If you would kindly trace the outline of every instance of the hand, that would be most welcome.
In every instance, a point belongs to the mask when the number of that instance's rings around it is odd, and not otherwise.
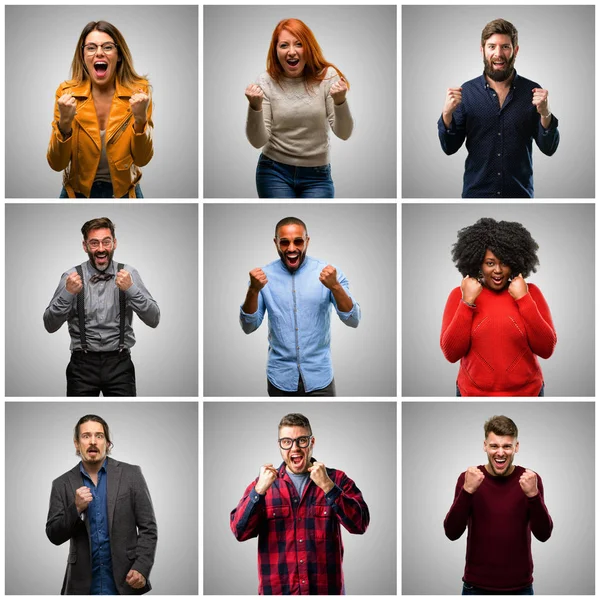
[[[262,90],[259,85],[255,84],[251,84],[246,87],[245,93],[246,97],[248,100],[251,108],[256,111],[261,111],[264,94]]]
[[[258,494],[264,495],[278,477],[278,471],[274,468],[272,463],[268,463],[261,466],[260,470],[259,479],[255,485],[255,489]]]
[[[468,275],[463,278],[461,283],[462,297],[464,301],[470,304],[474,304],[476,299],[480,294],[483,288],[481,284],[478,279],[471,277]]]
[[[533,96],[532,103],[536,108],[537,112],[541,115],[545,116],[549,114],[550,110],[548,96],[548,90],[543,89],[539,88],[532,88]]]
[[[149,103],[149,95],[144,92],[140,87],[137,93],[133,94],[129,100],[131,111],[134,117],[135,122],[142,125],[146,123],[147,119],[147,111]]]
[[[66,288],[69,293],[75,295],[79,293],[83,289],[83,285],[82,280],[78,273],[75,271],[68,276],[66,280]]]
[[[146,578],[142,574],[137,571],[132,569],[127,574],[125,582],[131,587],[135,589],[139,589],[143,588],[146,584]]]
[[[75,502],[78,513],[80,514],[85,511],[90,503],[93,499],[92,493],[88,487],[82,486],[76,490],[75,495]]]
[[[57,102],[60,115],[59,118],[59,127],[62,133],[66,133],[70,132],[73,120],[76,114],[77,102],[74,96],[69,93],[65,93],[59,98]]]
[[[522,276],[522,274],[519,274],[518,277],[513,278],[511,282],[508,287],[509,294],[517,301],[528,293],[528,287],[526,282]]]
[[[483,481],[485,477],[484,473],[476,467],[469,467],[465,473],[465,481],[463,487],[467,492],[472,494],[475,493],[480,486]]]
[[[250,280],[250,288],[256,291],[260,291],[268,282],[267,277],[261,268],[255,268],[249,272]]]
[[[320,273],[319,279],[324,286],[331,290],[338,283],[337,278],[337,272],[335,268],[331,265],[327,265]]]
[[[314,461],[308,469],[310,473],[310,477],[312,481],[326,493],[327,493],[335,486],[334,482],[330,479],[328,475],[324,464],[319,462]]]
[[[131,275],[127,270],[121,269],[117,274],[115,280],[116,285],[120,290],[124,291],[130,288],[133,284],[132,280]]]
[[[538,494],[537,479],[536,473],[528,469],[526,469],[524,473],[520,476],[519,481],[520,486],[524,493],[529,497],[533,497]]]
[[[456,88],[449,88],[447,89],[445,101],[442,113],[443,117],[448,117],[443,120],[448,124],[451,122],[452,116],[455,111],[458,107],[462,100],[462,87]]]
[[[340,105],[344,103],[346,99],[346,94],[348,90],[348,85],[344,80],[340,79],[333,84],[330,89],[330,94],[333,100],[335,105]]]

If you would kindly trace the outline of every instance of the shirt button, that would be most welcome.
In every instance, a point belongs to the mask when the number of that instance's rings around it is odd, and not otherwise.
[[[499,191],[498,190],[497,195],[501,195],[501,192]]]
[[[305,580],[302,580],[301,583],[304,584],[305,584]]]
[[[499,131],[497,135],[500,136],[501,136],[501,134]]]
[[[501,155],[501,153],[498,153],[497,156],[500,157]]]
[[[304,560],[303,562],[303,559],[300,559],[299,563],[300,561],[300,564],[303,564]]]
[[[495,96],[496,98],[496,94],[492,94],[494,98]]]
[[[302,543],[303,541],[303,539],[299,539],[299,543]]]
[[[299,346],[297,346],[298,351],[299,350]]]
[[[499,176],[501,176],[501,173],[499,172],[496,174]]]
[[[324,515],[327,515],[327,511],[324,511]]]
[[[293,500],[295,504],[296,503],[299,501],[296,499]]]

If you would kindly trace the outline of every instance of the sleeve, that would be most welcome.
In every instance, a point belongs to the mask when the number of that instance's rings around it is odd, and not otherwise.
[[[75,271],[72,269],[62,275],[60,282],[49,305],[46,309],[43,316],[44,326],[49,333],[55,333],[69,317],[72,311],[76,311],[76,296],[66,290],[66,280],[69,274]]]
[[[147,289],[144,285],[139,274],[136,269],[129,267],[133,283],[131,287],[125,291],[127,301],[134,311],[145,324],[153,328],[157,327],[160,319],[160,311],[156,302],[152,297]]]
[[[262,290],[258,294],[258,308],[256,312],[251,314],[244,312],[242,307],[243,305],[240,306],[240,312],[239,319],[241,327],[245,334],[250,334],[259,328],[263,320],[265,312],[265,305]]]
[[[340,80],[340,78],[336,71],[331,68],[330,69],[335,75],[326,81],[326,106],[327,118],[330,124],[332,130],[337,137],[343,140],[347,140],[351,136],[354,125],[347,98],[340,106],[335,104],[330,94],[331,85]]]
[[[550,538],[553,528],[553,522],[550,516],[544,501],[544,493],[542,481],[540,476],[536,474],[537,476],[538,494],[532,498],[528,498],[529,510],[529,517],[532,534],[541,542],[545,542]]]
[[[332,292],[330,292],[331,301],[334,305],[336,311],[341,321],[346,325],[354,328],[358,327],[361,317],[361,310],[359,305],[352,296],[349,289],[349,283],[342,271],[336,268],[338,275],[338,281],[352,301],[353,305],[351,311],[347,312],[343,312],[339,310],[334,296]]]
[[[262,76],[255,83],[260,86],[263,92],[262,111],[255,111],[248,105],[246,125],[246,134],[247,138],[253,147],[259,149],[265,146],[269,140],[271,131],[272,115],[270,99],[268,93],[268,86]]]
[[[244,541],[258,536],[259,530],[265,518],[265,495],[258,494],[254,489],[258,479],[257,477],[246,489],[242,498],[239,502],[236,508],[231,511],[230,516],[230,527],[234,535],[238,541]]]
[[[65,504],[59,489],[61,485],[57,479],[52,484],[48,514],[46,526],[46,535],[51,542],[56,545],[60,545],[69,540],[75,532],[75,528],[80,521],[78,512],[75,503],[74,496],[69,504]]]
[[[135,518],[138,534],[135,560],[131,568],[139,572],[148,580],[154,562],[157,542],[157,524],[149,491],[140,467],[135,466],[134,495]]]
[[[327,502],[334,512],[340,522],[350,533],[357,534],[362,534],[366,531],[370,521],[370,516],[368,506],[364,500],[361,492],[355,484],[354,481],[341,472],[333,477],[339,480],[329,492],[325,496]]]
[[[451,155],[457,152],[460,148],[465,140],[466,130],[465,126],[466,118],[463,98],[463,103],[460,104],[453,114],[452,121],[449,128],[446,127],[441,115],[438,121],[438,135],[442,149],[447,155]]]
[[[454,501],[444,520],[444,528],[445,534],[450,540],[454,541],[460,538],[467,527],[468,521],[472,506],[473,495],[463,489],[465,478],[465,473],[462,473],[459,477],[456,484]]]
[[[50,140],[47,152],[47,159],[50,166],[53,170],[59,172],[65,170],[69,165],[71,158],[72,140],[74,135],[70,135],[67,139],[64,139],[62,134],[59,129],[58,125],[60,118],[60,112],[58,108],[58,99],[63,95],[63,85],[61,84],[58,88],[55,95],[54,116],[52,123],[52,128]]]
[[[139,133],[135,132],[134,124],[133,120],[131,126],[132,128],[131,145],[130,149],[134,164],[139,167],[147,165],[153,156],[153,122],[152,118],[153,106],[151,93],[147,81],[144,85],[139,85],[149,97],[147,116],[147,120],[143,131]]]
[[[558,128],[558,120],[552,113],[551,120],[548,130],[544,128],[541,123],[541,117],[536,110],[535,115],[536,122],[534,126],[535,135],[534,136],[536,143],[541,152],[548,156],[552,156],[556,151],[558,147],[560,138]]]
[[[549,358],[552,354],[556,345],[557,339],[549,308],[539,288],[532,284],[528,284],[528,293],[520,299],[516,301],[519,311],[525,323],[527,337],[530,348],[537,355],[545,359]]]
[[[449,362],[454,363],[467,354],[470,348],[472,323],[475,312],[475,308],[468,305],[462,301],[462,293],[459,287],[453,290],[448,297],[443,316],[440,340],[440,346],[445,357]]]

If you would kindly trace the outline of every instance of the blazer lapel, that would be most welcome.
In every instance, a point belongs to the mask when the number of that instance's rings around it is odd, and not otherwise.
[[[118,461],[108,458],[107,471],[107,510],[108,514],[109,536],[112,536],[112,527],[113,519],[121,476],[122,470]]]

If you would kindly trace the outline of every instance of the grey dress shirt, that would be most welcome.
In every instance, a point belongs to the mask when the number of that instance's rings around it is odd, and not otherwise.
[[[88,350],[94,352],[119,350],[119,292],[114,279],[92,283],[88,280],[98,271],[88,261],[82,264],[85,298],[85,327]],[[70,350],[81,350],[77,304],[77,296],[66,290],[66,278],[77,269],[73,268],[64,273],[51,301],[44,314],[44,324],[47,331],[52,333],[58,330],[64,322],[68,320],[68,328],[71,339]],[[136,343],[132,326],[133,312],[147,325],[154,328],[158,325],[160,317],[159,307],[143,283],[137,270],[126,263],[123,268],[130,273],[133,281],[132,285],[126,292],[125,347],[129,349]],[[116,264],[113,260],[105,272],[116,275]]]

